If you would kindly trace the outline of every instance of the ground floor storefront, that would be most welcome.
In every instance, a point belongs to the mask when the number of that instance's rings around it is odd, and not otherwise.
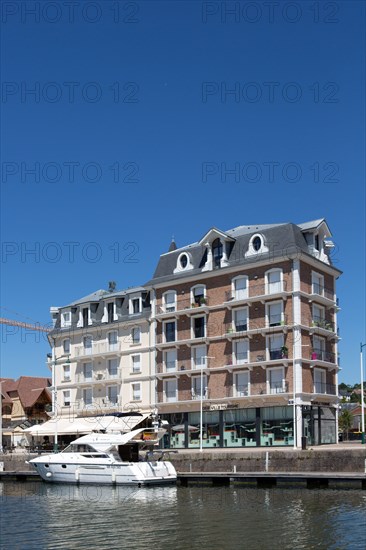
[[[169,422],[170,427],[162,442],[163,448],[201,448],[213,448],[283,446],[294,446],[294,408],[290,406],[272,406],[240,409],[212,410],[204,410],[201,417],[200,411],[188,412],[160,413],[161,418]],[[297,408],[297,429],[301,429],[301,438],[305,437],[307,445],[317,445],[337,442],[336,417],[336,409],[332,407],[320,406],[302,406]],[[298,433],[297,441],[301,440]],[[201,422],[202,424],[202,438],[201,435]]]

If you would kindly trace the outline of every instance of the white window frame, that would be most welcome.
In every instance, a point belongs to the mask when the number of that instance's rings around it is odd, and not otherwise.
[[[108,351],[118,351],[119,346],[118,345],[118,330],[112,330],[107,333],[107,337]],[[115,342],[112,342],[110,341],[111,335],[115,335]]]
[[[206,300],[206,286],[202,284],[198,284],[191,287],[190,292],[191,304],[196,303],[195,300],[196,297],[195,292],[198,289],[203,289],[203,294],[199,294],[196,296],[203,296],[204,300]]]
[[[246,275],[238,275],[232,279],[231,286],[232,294],[232,298],[235,300],[242,300],[248,298],[249,294],[249,277]],[[236,290],[236,283],[241,280],[245,280],[246,284],[246,285],[245,289],[242,289]],[[237,292],[242,292],[243,296],[241,297],[237,296]]]
[[[280,292],[283,292],[283,272],[282,268],[274,268],[265,272],[265,294],[268,295],[276,294]],[[280,275],[280,281],[270,282],[270,276],[275,273],[279,273]],[[274,292],[271,292],[271,286],[269,286],[274,284],[278,284],[279,289]]]
[[[176,320],[168,320],[163,322],[163,334],[164,342],[167,343],[176,341],[177,337],[177,324]],[[174,323],[174,340],[169,340],[169,342],[166,338],[166,325],[169,323]]]
[[[108,377],[111,378],[117,378],[118,376],[119,362],[118,358],[110,358],[112,359],[108,359],[107,366]],[[113,368],[112,370],[110,367],[111,363],[115,363],[116,365],[116,369]],[[114,375],[113,373],[114,369],[116,371]]]
[[[61,328],[63,328],[70,327],[72,323],[71,324],[72,317],[71,310],[66,310],[61,312]],[[68,314],[69,318],[68,320],[65,318]]]
[[[63,390],[63,407],[70,407],[71,405],[71,391],[69,390]]]
[[[275,301],[266,303],[266,327],[270,327],[281,326],[284,322],[284,304],[283,300],[277,300],[279,301]],[[273,321],[271,325],[271,318],[273,314],[271,316],[270,311],[272,306],[276,306],[280,305],[279,322],[277,323],[273,323]]]
[[[324,296],[324,276],[314,271],[312,271],[311,293],[314,294],[321,296]],[[321,290],[320,292],[316,290]],[[319,287],[319,289],[316,288]]]
[[[137,402],[142,401],[142,386],[140,382],[135,382],[131,384],[131,400]],[[136,389],[138,386],[138,390]]]
[[[129,315],[140,315],[142,311],[142,297],[138,295],[134,295],[129,297]],[[133,304],[135,300],[138,300],[139,302],[139,310],[138,312],[134,312]]]
[[[83,388],[83,394],[82,392],[83,398],[83,402],[85,406],[92,405],[93,405],[94,398],[93,393],[93,389],[91,388]],[[86,396],[86,395],[90,395],[91,397],[91,399],[89,403],[87,403]]]
[[[174,347],[174,349],[165,350],[163,356],[164,368],[164,372],[173,372],[177,370],[177,351]],[[167,354],[169,353],[174,353],[175,357],[174,361],[167,361]],[[168,368],[168,363],[174,363],[174,368]]]
[[[246,371],[240,371],[234,374],[235,397],[240,397],[249,396],[250,394],[250,373],[247,369]],[[240,376],[245,376],[247,380],[247,384],[238,384],[238,381]],[[246,386],[247,389],[246,392],[238,389],[242,386]]]
[[[243,307],[232,309],[232,327],[234,332],[245,332],[249,330],[249,310],[248,306],[244,306],[246,307]],[[236,314],[240,311],[241,312],[245,312],[246,323],[246,328],[241,329],[237,330],[236,318]],[[239,325],[239,327],[241,326],[243,325]]]
[[[327,378],[325,369],[315,368],[314,367],[313,380],[313,389],[314,393],[322,394],[326,394],[326,380]],[[318,391],[319,389],[319,385],[317,388],[317,384],[321,384],[320,390],[325,389],[322,391]],[[320,377],[320,380],[317,380],[318,377]]]
[[[233,341],[233,355],[232,359],[233,361],[233,365],[240,365],[249,363],[249,356],[250,348],[249,339],[245,338],[247,339],[238,339]],[[245,353],[243,352],[237,352],[237,348],[239,344],[244,344],[246,347],[246,358],[238,359],[238,354],[241,353]]]
[[[178,388],[177,379],[169,378],[164,380],[163,385],[163,402],[167,403],[171,402],[175,402],[178,401]],[[167,393],[167,388],[168,384],[172,384],[174,389],[174,391],[172,388],[172,393],[175,392],[175,396],[173,397],[168,398]]]
[[[132,344],[136,345],[141,343],[141,328],[140,326],[136,326],[131,329],[131,338]],[[136,338],[136,334],[138,334],[138,339]]]
[[[266,338],[267,360],[280,360],[282,359],[280,352],[278,358],[272,359],[271,358],[270,352],[273,351],[280,351],[283,346],[284,348],[284,334],[280,332],[272,334],[266,337]],[[271,343],[273,339],[281,339],[282,343],[281,344],[278,348],[276,347],[272,348]]]
[[[176,267],[173,272],[174,274],[177,273],[185,271],[192,270],[193,268],[191,254],[186,251],[182,251],[179,255],[177,259]],[[182,267],[181,264],[180,260],[183,255],[187,255],[187,263],[186,267]]]
[[[114,384],[115,385],[108,385],[107,388],[107,393],[108,401],[110,404],[117,405],[119,400],[118,389],[118,385]],[[116,395],[115,396],[115,400],[112,400],[111,397],[111,391],[113,387],[113,389],[115,388]]]
[[[93,340],[92,336],[88,335],[87,335],[83,337],[83,343],[84,355],[92,355],[93,351]],[[85,344],[88,342],[90,342],[90,346]]]
[[[284,367],[280,366],[276,367],[271,367],[266,370],[266,376],[267,394],[281,394],[285,392],[285,371]],[[280,372],[281,374],[281,385],[277,387],[273,388],[271,388],[271,373],[273,372]]]
[[[63,344],[63,354],[66,355],[70,355],[71,353],[71,339],[69,338],[65,338],[63,341],[62,346]],[[67,346],[64,344],[68,343],[68,345]]]
[[[313,303],[312,306],[312,317],[313,323],[321,323],[325,324],[325,307],[315,303]],[[316,312],[317,309],[320,314],[319,316]]]
[[[92,381],[93,377],[93,364],[90,360],[89,362],[85,362],[82,364],[83,370],[83,381],[90,382],[88,381]],[[87,378],[86,373],[88,369],[85,367],[88,365],[90,365],[90,377],[89,375]]]
[[[71,368],[70,364],[64,364],[63,367],[63,382],[70,382],[71,380]]]
[[[194,370],[200,370],[202,366],[202,368],[206,368],[207,364],[207,346],[205,345],[200,345],[198,346],[192,346],[191,349],[191,369]],[[196,363],[197,359],[196,353],[200,348],[204,352],[204,356],[200,356],[202,360],[202,364],[201,366],[201,362]]]
[[[191,317],[191,339],[195,339],[206,338],[207,336],[207,316],[205,315],[196,315]],[[197,318],[203,318],[204,320],[204,334],[205,335],[196,337],[194,331],[195,319],[199,319]]]
[[[133,354],[135,355],[131,355],[131,374],[140,374],[141,372],[141,354]],[[136,368],[136,364],[138,364],[138,369]],[[138,361],[135,359],[138,358]]]
[[[208,378],[206,374],[203,374],[202,377],[201,376],[201,375],[191,377],[191,395],[193,400],[200,400],[201,398],[201,378],[202,378],[202,386],[203,390],[202,397],[203,399],[207,399],[208,387]],[[196,384],[200,385],[199,386],[199,390],[197,390]]]
[[[176,311],[177,307],[177,294],[175,290],[169,290],[165,292],[164,291],[162,303],[163,301],[163,312],[165,313],[172,312]],[[170,294],[174,296],[174,298],[173,302],[167,302],[167,298]]]

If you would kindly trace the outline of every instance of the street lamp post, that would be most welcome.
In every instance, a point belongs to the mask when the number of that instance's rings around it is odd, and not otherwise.
[[[363,349],[366,345],[361,342],[360,347],[360,364],[361,386],[361,433],[362,431],[361,438],[362,444],[365,444],[365,409],[364,394],[363,365]]]
[[[201,365],[200,396],[200,452],[204,451],[203,450],[203,366],[207,359],[212,359],[215,357],[204,356],[202,357],[201,358]]]

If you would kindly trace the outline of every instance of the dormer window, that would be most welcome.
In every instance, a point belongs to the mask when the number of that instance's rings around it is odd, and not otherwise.
[[[218,238],[213,241],[212,246],[213,261],[214,267],[221,267],[221,260],[223,256],[223,247],[222,243],[219,238]]]
[[[63,328],[71,326],[71,313],[70,311],[66,311],[61,313],[61,328]]]
[[[184,271],[191,270],[193,269],[192,260],[190,254],[187,252],[183,252],[178,256],[177,261],[176,268],[174,269],[174,273],[178,273]]]
[[[142,302],[141,297],[135,295],[135,297],[129,299],[129,314],[131,315],[135,315],[142,312]]]
[[[250,239],[248,249],[246,253],[245,252],[245,257],[248,257],[260,254],[264,254],[269,252],[268,246],[266,246],[266,241],[263,235],[259,234],[254,234]]]
[[[186,254],[182,254],[179,260],[181,268],[184,269],[187,267],[188,262],[188,258]]]
[[[262,245],[262,241],[260,237],[259,236],[255,236],[253,240],[253,247],[255,251],[259,251]]]

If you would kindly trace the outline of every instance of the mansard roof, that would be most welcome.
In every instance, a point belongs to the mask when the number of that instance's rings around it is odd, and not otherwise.
[[[246,266],[251,266],[257,262],[266,260],[271,261],[285,259],[294,256],[294,252],[301,252],[311,257],[308,244],[305,238],[305,233],[317,229],[323,222],[325,226],[326,237],[332,236],[324,219],[320,219],[302,224],[286,223],[240,226],[224,231],[214,228],[210,229],[199,241],[161,255],[152,279],[145,286],[162,283],[171,280],[194,276],[202,273],[205,264],[207,251],[205,244],[209,236],[222,234],[222,240],[230,241],[227,248],[228,259],[225,267]],[[267,252],[252,254],[245,254],[249,249],[250,242],[255,234],[261,235],[266,245]],[[176,271],[179,256],[185,252],[189,255],[191,269]],[[329,257],[329,266],[332,261]]]

